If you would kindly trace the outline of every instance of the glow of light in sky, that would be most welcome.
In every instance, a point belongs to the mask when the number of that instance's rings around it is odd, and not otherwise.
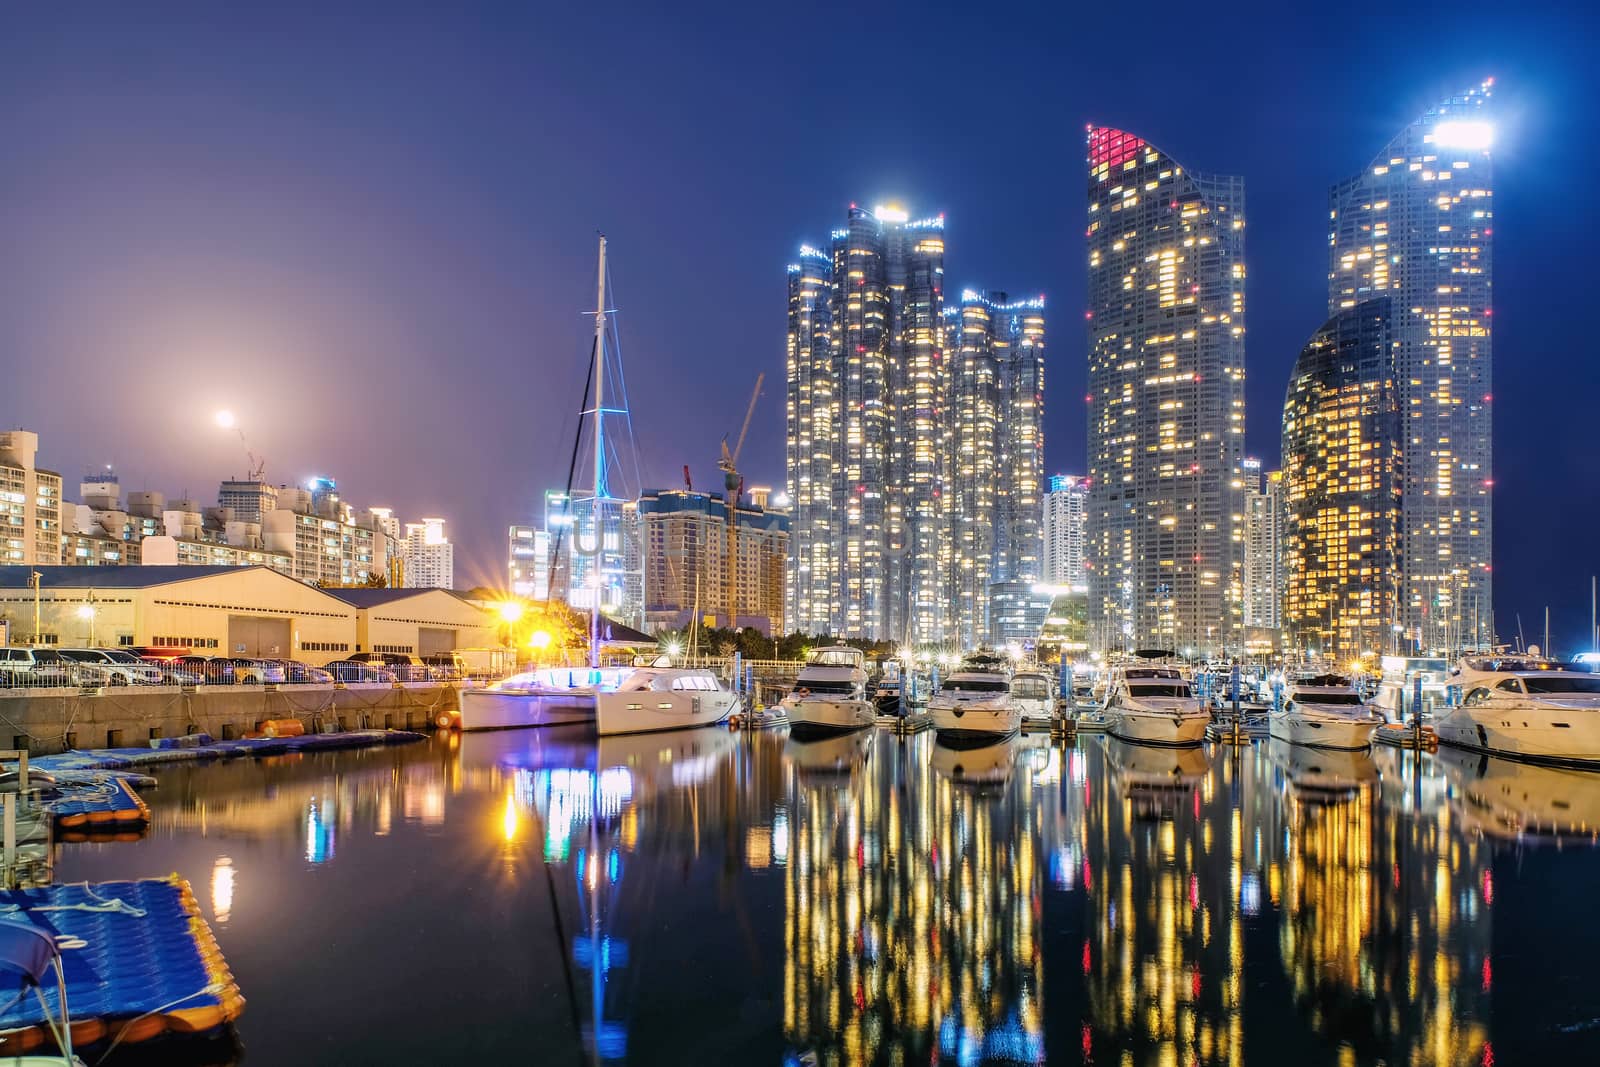
[[[224,409],[216,412],[214,419],[217,426],[225,430],[235,428],[237,424],[236,417],[232,411]]]

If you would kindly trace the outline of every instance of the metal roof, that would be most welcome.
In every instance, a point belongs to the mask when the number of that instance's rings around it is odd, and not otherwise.
[[[244,567],[171,565],[163,566],[44,566],[8,565],[0,567],[0,589],[30,589],[30,576],[36,572],[41,575],[40,588],[140,589],[253,570],[266,570],[292,581],[289,577],[262,565]]]

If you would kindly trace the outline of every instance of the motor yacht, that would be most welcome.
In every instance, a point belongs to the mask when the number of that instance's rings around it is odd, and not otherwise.
[[[876,710],[868,694],[864,655],[860,650],[845,645],[813,649],[799,673],[793,689],[780,703],[790,722],[792,735],[803,737],[854,730],[874,725]]]
[[[1123,740],[1144,744],[1179,746],[1199,745],[1204,741],[1210,715],[1192,692],[1189,682],[1175,666],[1129,666],[1114,669],[1108,681],[1106,703],[1104,710],[1108,733]]]
[[[460,692],[461,727],[463,731],[528,727],[595,722],[596,694],[616,690],[634,672],[632,667],[560,667],[535,670],[513,675],[485,688],[466,688]]]
[[[1364,700],[1347,678],[1332,673],[1296,678],[1288,687],[1281,706],[1269,714],[1269,733],[1271,737],[1293,744],[1332,749],[1355,750],[1369,748],[1374,733],[1383,721],[1381,714]]]
[[[1055,688],[1050,673],[1041,669],[1020,669],[1012,675],[1010,686],[1011,701],[1018,709],[1024,724],[1048,725],[1055,717]]]
[[[1011,699],[1008,663],[1004,658],[989,652],[981,651],[967,656],[942,683],[937,693],[930,698],[927,709],[939,740],[947,744],[988,744],[1020,731],[1022,710]]]
[[[1458,672],[1448,680],[1446,706],[1435,710],[1434,725],[1440,743],[1524,760],[1600,766],[1600,676],[1535,656],[1503,656],[1462,659]]]
[[[721,681],[711,670],[654,666],[636,668],[612,691],[596,693],[594,697],[597,731],[600,736],[700,727],[724,722],[739,703],[740,695]]]

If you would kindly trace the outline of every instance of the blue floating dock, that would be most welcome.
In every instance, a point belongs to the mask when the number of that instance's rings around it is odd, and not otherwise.
[[[108,775],[98,781],[60,781],[43,795],[39,802],[40,807],[51,814],[57,827],[70,831],[107,831],[148,826],[151,812],[126,778]]]
[[[425,734],[396,730],[365,730],[289,737],[217,741],[211,740],[170,747],[80,750],[31,758],[29,765],[45,772],[101,770],[123,770],[167,763],[273,755],[297,752],[365,747],[376,745],[405,743],[423,739]]]
[[[161,879],[53,886],[0,892],[0,922],[29,923],[55,939],[62,953],[74,1046],[87,1049],[103,1042],[138,1043],[166,1034],[207,1034],[231,1023],[243,1011],[244,1001],[186,881],[174,875]],[[21,1055],[52,1041],[39,1001],[29,995],[0,1011],[0,1058]],[[58,990],[47,982],[43,998],[59,1019]]]

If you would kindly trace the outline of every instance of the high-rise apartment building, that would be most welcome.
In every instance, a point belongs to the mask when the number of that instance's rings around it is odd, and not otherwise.
[[[1344,659],[1389,647],[1395,615],[1402,509],[1402,469],[1405,447],[1399,436],[1402,424],[1395,359],[1400,344],[1394,335],[1391,298],[1378,297],[1339,311],[1314,334],[1297,359],[1287,392],[1283,420],[1282,455],[1286,518],[1283,542],[1287,578],[1282,620],[1292,647]]]
[[[231,509],[234,516],[241,521],[261,523],[263,514],[276,508],[279,492],[278,487],[259,480],[228,480],[220,483],[218,498],[219,507]]]
[[[1088,134],[1089,536],[1090,623],[1096,645],[1163,648],[1217,654],[1237,644],[1242,623],[1244,379],[1245,316],[1244,183],[1240,177],[1196,174],[1142,139],[1120,130],[1091,127]]]
[[[1401,587],[1396,620],[1422,648],[1479,646],[1493,639],[1490,567],[1492,560],[1492,191],[1490,102],[1492,81],[1444,100],[1402,130],[1361,173],[1336,185],[1331,192],[1329,236],[1329,314],[1356,307],[1374,295],[1391,294],[1395,381],[1403,447],[1399,560]]]
[[[546,601],[550,596],[550,535],[548,531],[525,525],[511,526],[508,532],[508,556],[509,586],[514,596]]]
[[[839,384],[835,376],[832,332],[833,280],[831,255],[810,246],[802,246],[797,261],[788,266],[788,304],[786,421],[787,425],[786,488],[793,509],[787,587],[788,617],[796,630],[808,633],[829,632],[840,611],[837,585],[838,557],[834,532],[836,454],[839,450],[842,412]]]
[[[801,631],[924,642],[974,643],[986,635],[988,586],[999,579],[1037,581],[1042,571],[1040,538],[1044,324],[1042,299],[1010,303],[1003,293],[966,293],[959,306],[945,306],[943,216],[915,221],[903,209],[851,207],[846,227],[833,232],[829,253],[805,245],[788,271],[788,494],[793,505],[788,586],[789,624]]]
[[[453,588],[453,547],[445,533],[445,520],[441,518],[423,518],[419,523],[405,523],[404,558],[404,588]]]
[[[1281,471],[1263,472],[1260,459],[1243,460],[1245,524],[1244,591],[1243,621],[1246,628],[1276,630],[1280,628],[1284,575],[1282,532],[1284,518],[1283,477]]]
[[[685,626],[697,615],[717,626],[751,626],[768,635],[784,633],[784,574],[788,556],[789,516],[768,509],[760,498],[735,504],[731,521],[727,502],[722,496],[683,490],[648,491],[637,501],[643,562],[644,623],[650,629]]]
[[[37,467],[38,434],[23,430],[0,431],[0,564],[53,565],[62,563],[62,481],[60,473]]]
[[[1006,293],[965,290],[959,306],[948,309],[945,348],[950,371],[947,479],[950,534],[949,560],[952,637],[963,646],[1011,639],[1019,630],[1015,620],[1002,627],[992,609],[994,587],[1015,585],[1025,590],[1042,579],[1043,407],[1045,323],[1043,298],[1011,302]],[[1020,594],[1008,588],[1007,598],[1016,603]],[[1008,619],[1020,618],[1017,611],[1007,611]]]
[[[1050,478],[1043,509],[1044,583],[1056,587],[1081,587],[1087,583],[1084,565],[1088,490],[1087,479],[1079,476],[1055,475]]]

